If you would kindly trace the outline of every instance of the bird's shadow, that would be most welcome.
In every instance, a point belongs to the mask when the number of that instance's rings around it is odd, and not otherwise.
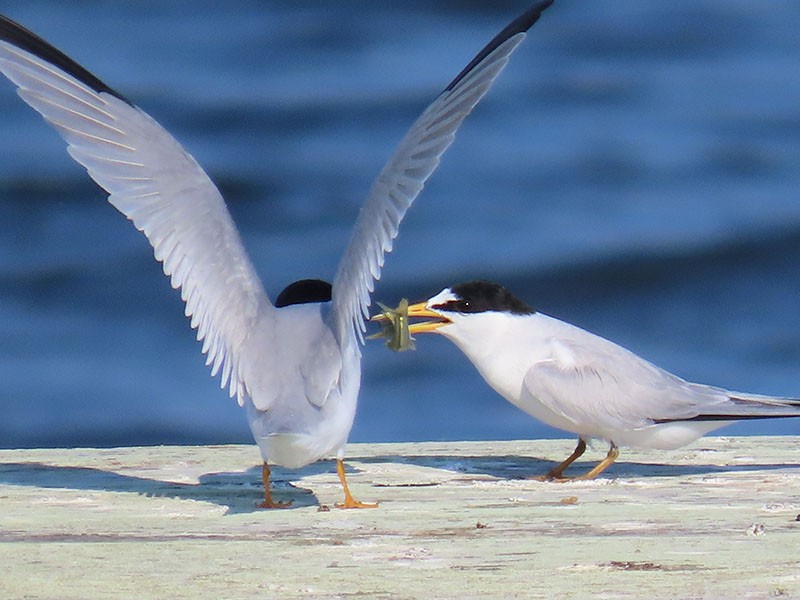
[[[200,475],[197,483],[181,483],[120,473],[100,468],[53,465],[37,462],[0,463],[0,484],[55,489],[133,493],[148,497],[199,501],[215,504],[224,507],[227,514],[247,513],[262,510],[258,505],[264,497],[260,466],[237,472],[214,472]],[[312,465],[299,471],[273,469],[271,480],[274,499],[281,501],[291,500],[291,509],[319,505],[318,499],[312,491],[292,484],[291,480],[300,476],[325,472],[325,462]],[[336,470],[328,463],[327,468]]]
[[[459,473],[464,478],[528,479],[543,476],[560,463],[549,458],[511,454],[501,455],[462,456],[458,455],[430,455],[378,456],[353,459],[358,462],[369,464],[392,463],[408,464]],[[682,477],[740,472],[786,470],[800,468],[800,463],[721,464],[712,462],[714,451],[709,449],[709,462],[705,464],[677,464],[618,460],[598,477],[612,479],[619,478],[632,479],[656,477]],[[596,460],[582,458],[571,465],[565,472],[565,476],[569,477],[583,474],[593,468],[603,458],[604,454],[597,456]]]
[[[0,463],[0,484],[51,489],[106,491],[137,494],[149,497],[201,501],[225,507],[227,515],[260,511],[258,505],[263,498],[260,465],[238,472],[215,472],[201,475],[196,483],[180,483],[120,473],[99,468],[55,465],[33,462]],[[353,457],[347,470],[359,470],[353,464],[403,464],[440,470],[454,474],[452,479],[522,479],[546,474],[557,462],[544,458],[514,455],[465,456],[454,455],[384,455],[371,457]],[[800,465],[788,463],[719,465],[711,463],[691,465],[618,461],[602,474],[603,478],[617,478],[680,477],[738,472],[793,469]],[[291,509],[320,505],[317,496],[311,491],[290,483],[307,476],[336,472],[333,461],[321,461],[298,470],[272,469],[273,492],[277,500],[292,500]],[[577,475],[589,470],[596,462],[581,460],[572,465],[566,475]],[[421,481],[419,484],[398,482],[398,486],[432,485]],[[391,483],[380,483],[379,487],[393,487]]]

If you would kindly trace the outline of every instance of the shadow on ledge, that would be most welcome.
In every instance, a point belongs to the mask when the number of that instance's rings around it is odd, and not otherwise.
[[[368,464],[396,463],[420,466],[463,474],[464,477],[474,476],[478,478],[515,479],[535,478],[544,475],[561,461],[535,457],[515,455],[464,456],[424,455],[393,455],[373,457],[354,457],[350,460],[355,463]],[[739,472],[777,470],[800,468],[800,463],[746,464],[727,465],[713,464],[676,464],[644,462],[628,462],[623,458],[618,460],[597,478],[602,479],[656,477],[679,477]],[[572,464],[564,474],[568,476],[581,475],[595,466],[605,454],[604,453],[595,460],[582,459]]]
[[[213,503],[226,508],[226,514],[254,512],[261,510],[257,505],[263,500],[263,490],[260,466],[241,472],[220,472],[201,475],[197,484],[179,483],[116,473],[111,470],[83,467],[50,465],[37,462],[19,462],[15,463],[0,463],[0,484],[37,487],[47,489],[59,489],[105,491],[135,493],[148,497],[157,497]],[[276,500],[292,500],[290,509],[319,505],[316,496],[309,490],[292,485],[286,478],[273,471],[273,494]]]
[[[197,484],[186,484],[117,473],[112,470],[83,467],[50,465],[39,462],[0,463],[0,484],[55,489],[86,490],[136,493],[144,496],[209,502],[226,508],[226,514],[259,512],[258,504],[263,498],[260,465],[241,472],[220,472],[201,475]],[[375,457],[352,457],[348,463],[348,471],[358,470],[357,464],[403,464],[439,470],[453,476],[440,482],[397,482],[398,487],[438,485],[448,480],[481,479],[522,479],[543,475],[558,462],[540,458],[514,455],[467,456],[429,455],[388,455]],[[599,479],[663,477],[680,477],[738,472],[793,469],[800,465],[787,463],[781,464],[726,465],[706,464],[684,465],[617,461]],[[307,476],[329,473],[335,475],[335,462],[321,461],[297,470],[273,468],[273,494],[278,501],[292,500],[291,509],[320,505],[317,496],[310,490],[296,486],[290,482]],[[578,475],[592,468],[597,462],[582,460],[571,466],[566,475]],[[392,483],[381,482],[377,487],[395,487]]]

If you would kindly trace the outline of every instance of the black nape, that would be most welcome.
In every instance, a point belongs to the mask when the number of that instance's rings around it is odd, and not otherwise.
[[[332,297],[332,285],[322,280],[310,279],[296,281],[289,285],[279,294],[274,303],[275,307],[279,308],[291,305],[310,303],[318,303],[330,301]]]
[[[492,311],[505,312],[516,314],[531,314],[535,312],[531,307],[513,295],[505,288],[497,283],[485,281],[472,281],[452,286],[450,289],[459,299],[447,302],[443,309],[464,313],[476,313]]]

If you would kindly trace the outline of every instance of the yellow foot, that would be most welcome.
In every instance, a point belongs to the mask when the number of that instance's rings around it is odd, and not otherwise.
[[[358,501],[352,498],[346,498],[345,502],[341,503],[336,503],[335,508],[346,509],[374,508],[378,508],[378,503],[366,503]]]
[[[573,477],[565,477],[563,473],[571,464],[581,456],[582,456],[586,449],[586,444],[582,438],[580,438],[575,449],[569,457],[561,463],[552,469],[545,475],[532,477],[532,479],[540,481],[553,481],[562,482],[574,479]]]
[[[344,464],[341,459],[337,459],[337,472],[341,482],[345,496],[344,502],[334,504],[338,508],[346,509],[367,508],[378,508],[378,503],[365,503],[355,500],[351,494],[348,486],[346,480]]]
[[[291,500],[286,502],[274,501],[273,502],[269,480],[270,476],[270,470],[268,465],[265,461],[262,466],[262,477],[265,500],[256,506],[259,508],[266,509],[280,509],[289,508],[293,504]]]
[[[572,481],[584,481],[591,480],[604,471],[613,463],[619,455],[619,451],[616,445],[611,443],[606,458],[588,472],[581,475],[570,477],[563,476],[563,472],[564,468],[573,462],[578,455],[579,457],[585,447],[581,439],[581,441],[575,453],[563,463],[541,478],[541,480],[562,483]]]

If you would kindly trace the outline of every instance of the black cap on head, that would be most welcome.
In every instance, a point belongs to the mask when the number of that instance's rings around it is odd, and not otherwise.
[[[318,303],[331,301],[332,297],[332,285],[322,280],[310,279],[296,281],[286,287],[277,297],[274,304],[277,308],[298,304],[311,303]]]
[[[477,313],[493,311],[524,315],[536,312],[530,306],[514,296],[502,286],[496,283],[485,281],[471,281],[453,286],[450,289],[457,298],[442,305],[434,307],[453,312],[468,313]]]

